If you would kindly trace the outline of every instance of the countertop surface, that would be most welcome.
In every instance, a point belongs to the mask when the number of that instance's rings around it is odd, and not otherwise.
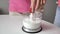
[[[28,34],[30,33],[26,33],[22,31],[22,27],[23,25],[22,23],[23,19],[27,16],[21,16],[23,15],[18,16],[14,16],[4,15],[0,15],[0,34]],[[41,24],[42,28],[43,28],[41,32],[35,34],[60,34],[60,28],[56,26],[55,25],[43,20],[42,20]],[[31,32],[31,34],[32,34],[32,33]]]

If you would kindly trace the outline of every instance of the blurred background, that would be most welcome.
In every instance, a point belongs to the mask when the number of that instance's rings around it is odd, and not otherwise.
[[[47,0],[45,7],[44,16],[43,14],[43,19],[49,22],[53,23],[54,21],[55,16],[56,12],[56,6],[57,8],[56,1],[58,0]],[[9,0],[0,0],[0,14],[2,15],[9,14],[8,7],[9,9]]]

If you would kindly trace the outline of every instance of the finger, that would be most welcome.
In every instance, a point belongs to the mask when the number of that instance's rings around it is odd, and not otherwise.
[[[45,0],[41,0],[40,3],[40,9],[43,9],[44,4],[43,1]]]
[[[41,0],[41,5],[45,5],[46,1],[47,0]]]
[[[40,13],[43,9],[43,0],[40,0],[40,5],[39,7]]]
[[[34,12],[35,8],[35,4],[36,0],[31,0],[31,4],[32,12]]]
[[[37,10],[38,9],[40,4],[40,0],[37,0],[35,10]]]
[[[41,10],[45,9],[44,8],[44,6],[46,2],[46,0],[41,0]]]
[[[46,3],[46,0],[43,0],[43,5],[47,4]]]
[[[41,6],[43,4],[43,0],[41,0]]]

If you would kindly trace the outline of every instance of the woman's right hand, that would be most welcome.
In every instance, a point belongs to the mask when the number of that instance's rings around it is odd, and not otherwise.
[[[32,10],[33,13],[34,11],[40,9],[45,5],[46,1],[47,0],[31,0],[31,7],[30,7]]]

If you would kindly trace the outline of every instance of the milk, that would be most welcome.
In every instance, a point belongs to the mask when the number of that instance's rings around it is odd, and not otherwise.
[[[31,20],[29,19],[31,18],[28,18],[24,19],[23,23],[24,27],[28,28],[29,29],[35,29],[39,28],[41,24],[41,20],[38,18]]]

